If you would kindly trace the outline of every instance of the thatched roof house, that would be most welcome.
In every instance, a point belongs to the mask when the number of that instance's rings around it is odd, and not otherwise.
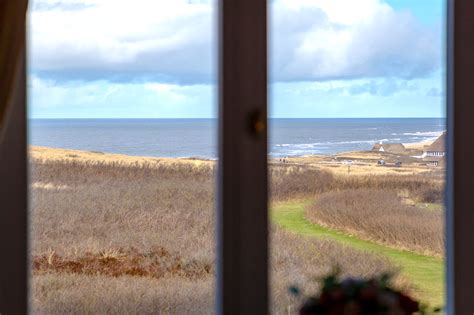
[[[389,153],[404,153],[406,149],[404,145],[401,143],[388,143],[384,144],[382,143],[378,143],[373,146],[372,151],[386,152]]]
[[[432,144],[425,148],[425,150],[423,154],[423,157],[442,157],[446,155],[446,132],[443,132],[443,134],[435,140]]]

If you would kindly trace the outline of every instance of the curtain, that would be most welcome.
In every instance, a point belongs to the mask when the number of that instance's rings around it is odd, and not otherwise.
[[[25,48],[25,21],[27,5],[27,0],[0,0],[0,126],[3,126],[7,107],[11,100],[14,89],[14,85],[22,62],[21,58]]]
[[[28,314],[28,265],[27,246],[28,242],[27,215],[27,181],[26,102],[25,36],[25,21],[27,5],[27,0],[0,0],[0,258],[0,314]]]

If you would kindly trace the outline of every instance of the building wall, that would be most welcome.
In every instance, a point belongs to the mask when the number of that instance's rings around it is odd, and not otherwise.
[[[428,156],[445,156],[445,153],[447,152],[435,151],[429,151],[425,154]]]

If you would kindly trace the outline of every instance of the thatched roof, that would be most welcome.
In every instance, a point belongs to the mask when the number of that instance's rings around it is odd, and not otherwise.
[[[426,150],[426,151],[433,152],[444,152],[446,151],[445,140],[446,136],[446,132],[442,132],[444,133],[434,141]]]
[[[379,150],[383,148],[384,153],[385,152],[394,153],[401,153],[405,152],[406,148],[405,147],[402,143],[390,143],[382,144],[378,143],[373,146],[372,150],[377,151],[381,151]]]
[[[429,156],[422,159],[422,160],[426,162],[443,161],[445,160],[445,157],[443,156]]]

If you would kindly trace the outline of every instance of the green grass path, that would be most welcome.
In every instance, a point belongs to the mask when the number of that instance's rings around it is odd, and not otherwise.
[[[271,215],[274,222],[289,231],[310,237],[327,238],[343,243],[357,249],[378,253],[387,257],[396,265],[400,267],[402,275],[409,279],[416,288],[418,296],[424,301],[433,306],[439,306],[444,304],[444,264],[442,259],[418,254],[408,251],[395,249],[390,247],[367,241],[309,222],[305,217],[304,212],[304,208],[307,202],[298,201],[279,204],[272,207]]]

